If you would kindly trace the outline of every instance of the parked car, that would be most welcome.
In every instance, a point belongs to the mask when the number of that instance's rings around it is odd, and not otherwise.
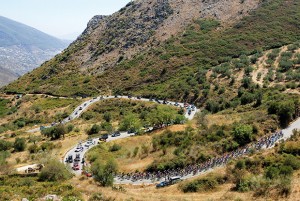
[[[85,146],[88,147],[92,145],[93,144],[93,140],[91,139],[90,139],[86,142]]]
[[[78,163],[74,163],[72,169],[76,171],[79,170],[80,170],[79,164]]]
[[[76,156],[74,160],[76,162],[80,162],[80,154],[76,154]]]
[[[161,188],[169,185],[170,184],[166,181],[164,181],[160,182],[160,183],[156,185],[156,188]]]
[[[108,138],[108,134],[106,134],[102,135],[99,139],[101,141],[106,141]]]
[[[79,110],[82,110],[84,108],[80,107]]]
[[[173,176],[175,177],[171,177],[169,181],[169,185],[175,184],[176,183],[180,181],[181,181],[181,177],[177,176]]]
[[[128,130],[128,134],[132,134],[136,135],[137,133],[138,132],[132,129],[130,130]]]
[[[93,144],[88,142],[84,145],[84,146],[88,148]]]
[[[179,176],[174,176],[176,177],[171,177],[169,180],[161,182],[155,186],[157,187],[158,188],[159,188],[167,186],[172,185],[182,180],[181,179]]]
[[[77,147],[75,150],[75,152],[82,152],[83,151],[83,147]]]
[[[66,158],[66,161],[65,162],[69,163],[73,163],[73,157],[74,156],[70,155]]]
[[[117,131],[110,136],[115,137],[116,137],[121,135],[122,134],[118,131]]]

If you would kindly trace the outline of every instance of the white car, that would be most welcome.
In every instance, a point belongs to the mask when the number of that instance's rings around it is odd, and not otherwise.
[[[83,151],[83,147],[77,147],[75,150],[75,152],[82,152]]]

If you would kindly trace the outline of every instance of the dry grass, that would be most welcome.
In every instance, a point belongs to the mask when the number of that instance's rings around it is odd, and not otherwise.
[[[183,193],[179,188],[180,183],[175,185],[159,189],[156,188],[155,185],[146,185],[142,186],[128,185],[121,185],[125,188],[125,192],[120,192],[112,190],[110,187],[106,188],[98,186],[94,181],[90,179],[86,179],[81,182],[78,178],[74,178],[70,181],[82,192],[84,198],[87,200],[94,192],[102,192],[105,196],[114,198],[118,201],[128,200],[139,201],[189,201],[224,200],[234,200],[238,198],[242,200],[247,200],[251,194],[247,193],[240,194],[242,193],[231,192],[232,184],[226,184],[221,186],[215,191],[210,192],[194,193]],[[221,172],[225,172],[224,168],[219,168],[215,171]],[[206,175],[205,173],[204,175],[194,178],[188,181],[200,178]]]
[[[233,114],[224,114],[226,115],[220,114],[208,114],[206,117],[208,124],[209,127],[213,125],[219,125],[219,126],[223,125],[227,125],[231,124],[235,122],[239,122],[241,119],[241,118],[240,114],[236,114],[237,113]]]

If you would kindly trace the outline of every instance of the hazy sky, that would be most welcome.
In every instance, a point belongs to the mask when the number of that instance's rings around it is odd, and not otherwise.
[[[131,0],[0,0],[0,15],[31,26],[51,35],[62,38],[71,37],[68,35],[74,35],[74,33],[81,33],[86,27],[87,22],[95,15],[106,15],[114,13],[127,4]]]

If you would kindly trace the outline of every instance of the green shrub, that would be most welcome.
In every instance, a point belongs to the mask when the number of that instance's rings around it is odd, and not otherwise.
[[[121,145],[115,144],[114,144],[110,147],[109,151],[114,152],[118,151],[122,148]]]
[[[189,192],[205,192],[213,190],[217,188],[217,186],[218,186],[225,183],[227,179],[224,176],[216,174],[209,174],[203,178],[190,182],[181,186],[180,187],[182,191],[186,193]]]
[[[98,125],[94,124],[88,132],[88,135],[98,134],[100,131],[101,127]]]
[[[35,144],[33,144],[28,147],[28,151],[32,154],[32,153],[36,153],[41,149]]]
[[[64,164],[59,161],[55,159],[50,159],[45,165],[45,166],[41,171],[39,175],[39,180],[42,181],[56,182],[57,181],[63,181],[71,178],[71,174]]]
[[[278,178],[280,170],[276,167],[272,166],[271,166],[267,168],[265,172],[265,177],[269,179],[274,179]]]
[[[6,163],[6,159],[10,156],[10,153],[6,151],[0,151],[0,167],[4,165],[6,165],[7,161]]]
[[[69,132],[73,131],[74,127],[74,125],[72,124],[68,124],[67,127],[67,133],[71,133]]]
[[[268,108],[268,113],[271,114],[276,114],[278,115],[281,126],[285,127],[286,126],[291,122],[295,113],[295,103],[292,101],[277,101],[275,102],[271,102],[271,103]]]
[[[103,118],[106,122],[110,122],[112,118],[111,113],[107,112],[105,114],[104,112]]]
[[[55,146],[52,142],[43,142],[40,147],[43,151],[47,151],[45,150],[49,151],[52,150]]]
[[[6,151],[12,148],[13,147],[13,143],[10,142],[5,140],[0,139],[0,151]]]
[[[67,130],[65,126],[61,124],[59,125],[54,127],[46,128],[41,131],[41,133],[47,137],[51,138],[51,140],[54,140],[59,139],[64,136],[67,132]]]
[[[139,151],[139,147],[135,147],[133,154],[133,157],[136,157]]]
[[[26,142],[25,138],[16,138],[13,146],[15,151],[20,152],[25,150],[26,146]]]
[[[300,159],[294,156],[289,154],[289,155],[286,156],[284,160],[284,163],[282,163],[286,166],[292,167],[294,171],[295,170],[298,170],[300,167]]]
[[[233,129],[232,133],[233,131],[234,140],[241,146],[245,145],[252,141],[253,135],[252,137],[253,131],[253,127],[251,125],[241,124],[237,124]]]
[[[117,166],[116,162],[112,159],[109,159],[105,165],[99,160],[95,160],[97,161],[93,162],[91,169],[94,176],[94,179],[98,182],[103,186],[111,186],[113,185],[114,175],[115,174],[117,173]]]

